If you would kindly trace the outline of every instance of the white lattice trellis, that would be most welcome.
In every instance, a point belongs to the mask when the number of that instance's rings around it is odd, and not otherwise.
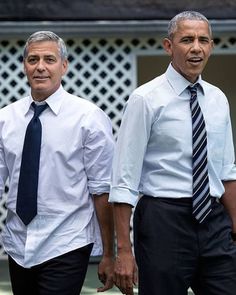
[[[129,95],[136,86],[136,63],[135,58],[137,54],[153,54],[160,55],[164,54],[162,46],[162,35],[155,38],[151,37],[143,38],[90,38],[84,39],[68,38],[66,41],[69,53],[69,70],[63,80],[63,84],[66,90],[76,95],[83,97],[92,101],[100,107],[108,114],[112,121],[115,135],[118,130],[122,115],[122,110]],[[11,39],[7,40],[0,40],[0,108],[26,95],[29,90],[27,82],[23,72],[22,59],[22,52],[24,41],[20,39]],[[236,53],[236,37],[220,36],[215,39],[215,51],[222,53]],[[3,227],[6,214],[5,202],[6,200],[6,192],[0,202],[0,231]],[[4,257],[4,251],[0,242],[0,257]]]

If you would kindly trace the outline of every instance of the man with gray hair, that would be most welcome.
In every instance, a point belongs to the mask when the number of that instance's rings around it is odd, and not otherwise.
[[[141,86],[134,91],[127,102],[118,137],[117,145],[115,150],[110,197],[110,201],[114,203],[114,217],[117,234],[117,257],[115,265],[115,283],[123,293],[129,295],[133,294],[133,284],[137,283],[137,261],[139,291],[139,295],[186,295],[190,286],[196,295],[235,295],[236,285],[236,168],[228,101],[223,92],[218,88],[201,79],[201,75],[213,48],[212,34],[209,22],[202,14],[192,11],[185,11],[174,17],[169,23],[168,36],[163,42],[163,47],[171,58],[171,62],[164,74]],[[130,237],[130,222],[131,210],[134,205],[134,241],[135,259],[132,253]]]
[[[113,285],[113,221],[112,206],[108,202],[108,197],[110,182],[110,170],[114,144],[113,140],[111,122],[102,110],[90,102],[70,94],[64,90],[61,84],[62,77],[66,73],[68,65],[66,45],[62,39],[52,32],[46,31],[39,31],[30,36],[25,45],[23,57],[24,68],[31,90],[29,95],[0,110],[0,193],[4,191],[5,182],[9,177],[9,191],[7,201],[7,213],[6,224],[2,234],[4,249],[8,253],[10,276],[14,295],[76,295],[80,294],[86,273],[89,259],[92,249],[97,256],[103,254],[98,271],[99,279],[105,285],[97,289],[101,292],[110,289]]]

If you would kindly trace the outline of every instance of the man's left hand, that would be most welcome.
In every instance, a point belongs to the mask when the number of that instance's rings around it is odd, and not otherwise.
[[[97,289],[97,292],[103,292],[112,288],[114,283],[113,284],[114,272],[114,261],[113,257],[103,257],[98,267],[98,277],[104,286]]]

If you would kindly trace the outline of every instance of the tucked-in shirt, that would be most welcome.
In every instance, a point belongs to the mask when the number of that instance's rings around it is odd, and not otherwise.
[[[22,151],[26,127],[33,116],[32,97],[28,96],[0,110],[0,191],[2,195],[6,181],[9,176],[9,191],[6,205],[8,210],[6,224],[2,234],[2,238],[5,251],[19,264],[25,267],[30,267],[91,243],[95,243],[94,254],[101,254],[101,242],[99,228],[97,223],[92,194],[100,195],[109,192],[110,186],[110,171],[114,145],[110,120],[102,110],[87,100],[69,94],[61,86],[55,93],[45,100],[49,107],[39,116],[42,126],[42,138],[38,190],[38,214],[27,227],[26,227],[16,214],[16,202]]]
[[[141,86],[134,91],[130,97],[126,106],[119,132],[114,158],[112,177],[112,184],[109,201],[114,202],[123,202],[134,206],[141,194],[157,197],[180,198],[192,197],[192,129],[190,105],[190,94],[187,87],[191,84],[170,65],[164,74]],[[234,163],[235,159],[228,102],[223,92],[216,87],[202,80],[200,76],[197,82],[201,85],[198,88],[198,100],[205,118],[208,141],[208,165],[211,196],[220,198],[224,192],[223,180],[236,180],[236,168]]]

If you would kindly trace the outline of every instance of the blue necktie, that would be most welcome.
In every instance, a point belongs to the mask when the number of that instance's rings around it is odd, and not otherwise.
[[[18,186],[18,193],[17,198],[16,211],[18,215],[25,225],[28,225],[31,221],[37,214],[37,198],[38,184],[39,164],[40,158],[41,142],[42,128],[41,123],[39,119],[39,115],[47,108],[48,104],[40,105],[36,105],[33,101],[32,105],[34,108],[34,115],[28,125],[26,130],[21,163],[20,174]]]
[[[191,94],[190,103],[190,107],[192,115],[192,133],[193,137],[192,141],[193,147],[192,163],[193,179],[193,215],[201,224],[211,211],[211,200],[209,187],[209,183],[207,161],[207,135],[206,131],[204,118],[199,104],[197,98],[197,85],[194,86],[189,88]]]

